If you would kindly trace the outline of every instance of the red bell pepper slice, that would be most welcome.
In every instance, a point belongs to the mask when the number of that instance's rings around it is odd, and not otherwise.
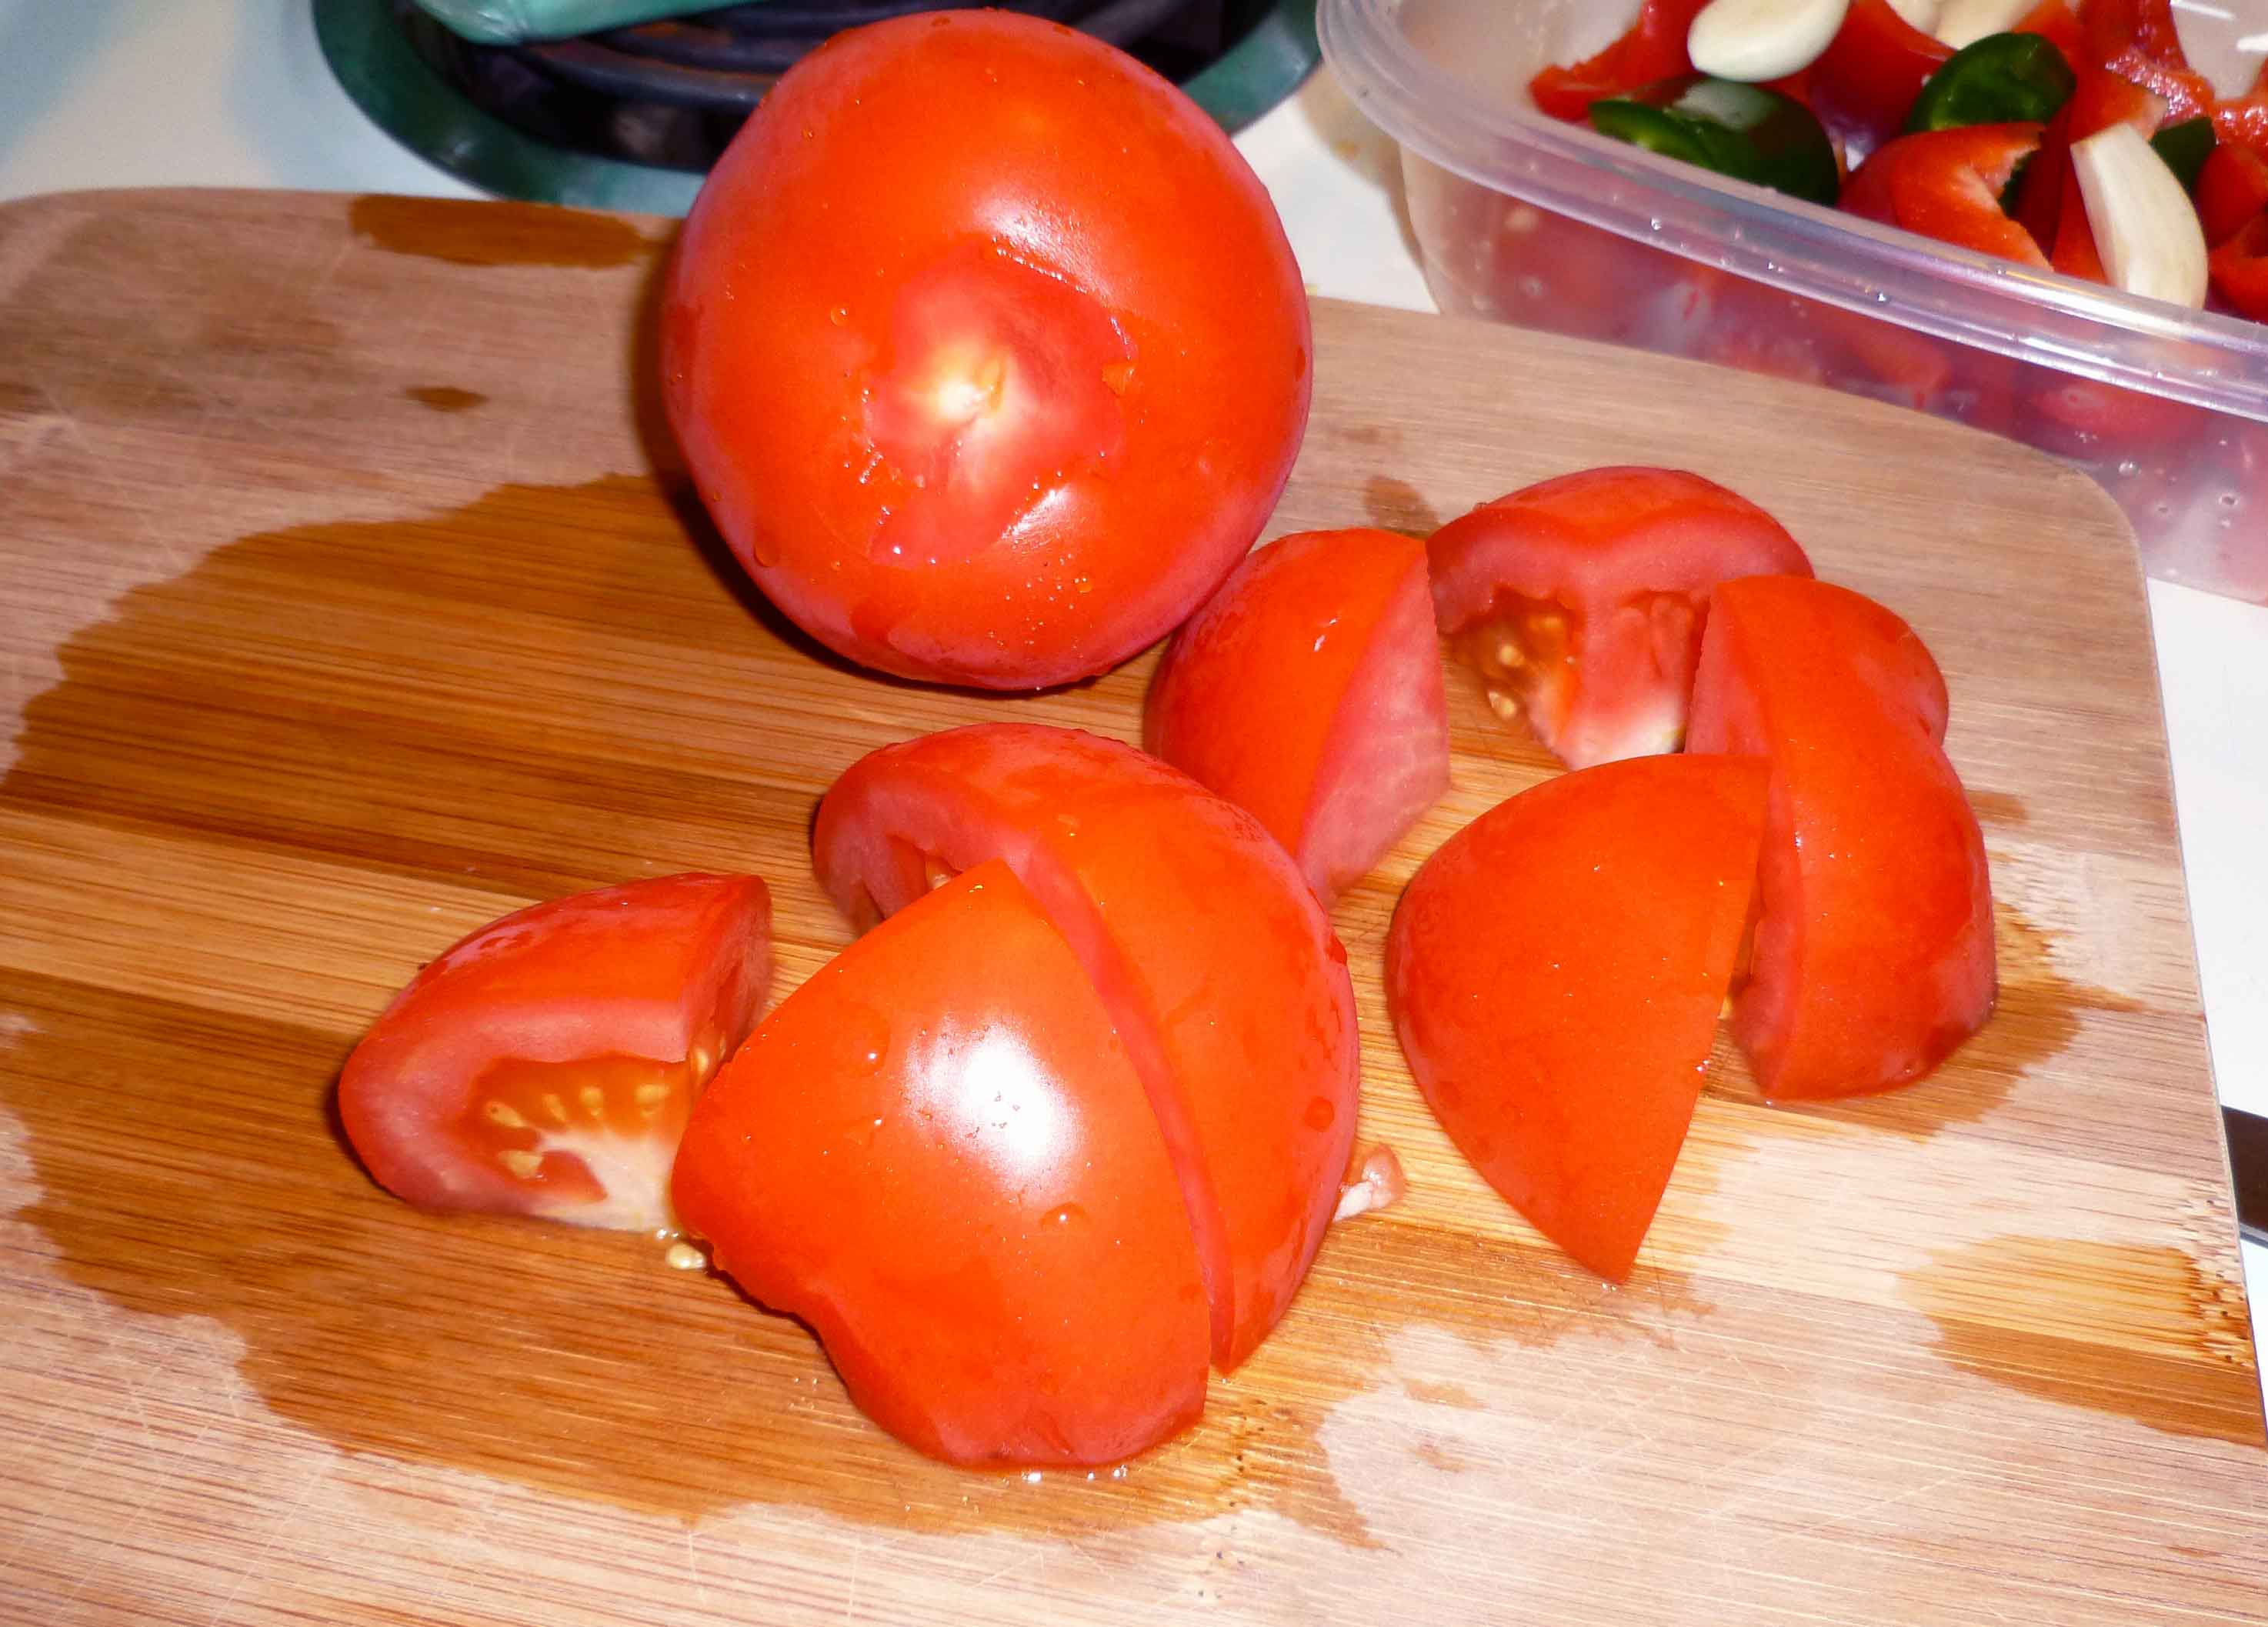
[[[1948,242],[2045,269],[2050,263],[2028,231],[2003,210],[1999,198],[2019,165],[2040,147],[2044,129],[2036,122],[1953,128],[1903,136],[1875,152],[1853,175],[1840,202],[1847,210]]]
[[[1824,124],[1861,157],[1889,141],[1899,132],[1924,83],[1953,55],[1953,48],[1906,22],[1885,0],[1853,0],[1842,26],[1807,74],[1810,105]]]
[[[2161,97],[2166,107],[2161,118],[2178,121],[2212,112],[2215,99],[2211,83],[2189,65],[2172,15],[2171,0],[2088,0],[2083,10],[2086,55],[2093,63]]]
[[[1575,65],[1546,67],[1531,80],[1530,93],[1538,109],[1550,116],[1572,121],[1584,121],[1593,100],[1623,94],[1644,85],[1693,71],[1686,41],[1694,19],[1707,0],[1646,0],[1638,19],[1625,33],[1603,50]]]
[[[2268,320],[2268,215],[2256,214],[2242,228],[2213,250],[2208,261],[2210,280],[2213,290],[2242,314],[2256,320]]]
[[[2200,173],[2195,200],[2209,246],[2218,247],[2235,236],[2268,205],[2268,160],[2245,146],[2222,144],[2209,155]]]

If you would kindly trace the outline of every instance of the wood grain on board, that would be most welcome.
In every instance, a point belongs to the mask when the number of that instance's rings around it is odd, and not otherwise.
[[[1413,530],[1543,475],[1624,460],[1684,465],[1733,484],[1787,521],[1822,570],[1906,615],[1943,659],[1955,703],[1949,745],[1984,821],[1999,901],[2003,999],[1987,1031],[1924,1086],[1858,1104],[1770,1109],[1726,1051],[1633,1283],[1614,1291],[1559,1259],[1468,1170],[1426,1115],[1397,1058],[1378,996],[1382,935],[1401,884],[1444,836],[1550,766],[1453,677],[1454,790],[1339,912],[1366,1021],[1365,1139],[1395,1145],[1412,1180],[1404,1204],[1335,1229],[1291,1317],[1182,1441],[1097,1477],[976,1476],[920,1461],[859,1418],[807,1336],[637,1239],[411,1212],[370,1185],[333,1133],[328,1089],[359,1030],[416,965],[476,923],[526,901],[640,873],[747,867],[774,885],[785,990],[847,939],[807,872],[806,821],[830,778],[873,745],[981,717],[1044,718],[1131,739],[1150,660],[1050,696],[991,699],[864,677],[813,649],[750,593],[689,500],[644,385],[659,222],[500,206],[268,194],[143,192],[49,197],[0,210],[0,1619],[40,1623],[1254,1622],[2228,1622],[2268,1620],[2268,1470],[2173,832],[2161,721],[2133,545],[2105,497],[2036,454],[1912,414],[1695,365],[1441,320],[1319,304],[1314,421],[1274,530],[1373,522]]]

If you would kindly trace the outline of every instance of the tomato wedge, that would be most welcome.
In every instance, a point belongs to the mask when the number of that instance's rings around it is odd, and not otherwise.
[[[1361,529],[1290,535],[1255,551],[1174,638],[1152,681],[1145,713],[1145,744],[1151,752],[1253,814],[1292,854],[1325,903],[1367,871],[1447,786],[1449,755],[1443,683],[1423,544],[1385,531]]]
[[[673,1225],[667,1196],[668,1169],[694,1098],[748,1031],[770,977],[770,893],[755,877],[688,874],[638,881],[537,904],[481,928],[427,964],[387,1007],[348,1060],[337,1086],[340,1116],[355,1151],[381,1186],[422,1208],[519,1213],[600,1227],[658,1230]]]
[[[1687,1133],[1748,917],[1765,817],[1767,768],[1756,760],[1690,755],[1628,761],[1565,774],[1502,803],[1442,845],[1410,883],[1394,919],[1387,953],[1387,993],[1403,1052],[1436,1116],[1481,1174],[1547,1237],[1601,1276],[1626,1280]]]
[[[1188,1207],[1210,1305],[1213,1360],[1225,1372],[1240,1363],[1281,1316],[1307,1272],[1329,1221],[1356,1129],[1358,1049],[1351,987],[1343,950],[1292,860],[1253,816],[1172,768],[1116,741],[1041,725],[986,724],[948,731],[873,752],[847,770],[821,803],[813,840],[820,882],[854,920],[890,914],[923,895],[938,878],[1005,858],[1084,966],[1150,1097]]]
[[[2046,269],[2050,261],[2030,233],[2004,210],[1999,199],[2018,167],[2041,146],[2044,128],[2036,122],[1962,127],[1904,135],[1876,151],[1852,177],[1843,194],[1843,209],[1955,245]]]
[[[1734,996],[1734,1030],[1768,1097],[1828,1098],[1896,1086],[1924,1075],[1986,1020],[1996,995],[1993,927],[1987,864],[1979,826],[1941,745],[1948,711],[1943,680],[1922,641],[1894,613],[1852,591],[1804,578],[1760,577],[1724,584],[1714,595],[1697,674],[1689,742],[1693,750],[1766,757],[1771,766],[1769,818],[1762,857],[1751,975]]]
[[[1548,480],[1484,504],[1436,532],[1427,545],[1439,628],[1482,677],[1500,715],[1522,715],[1543,743],[1572,768],[1679,747],[1710,588],[1727,578],[1771,572],[1810,573],[1809,561],[1785,528],[1756,505],[1697,474],[1668,469],[1623,466],[1584,471]]]
[[[1203,1410],[1209,1318],[1182,1196],[1130,1054],[1071,948],[1006,864],[990,860],[917,901],[828,963],[778,1007],[719,1074],[688,1124],[674,1183],[679,1212],[712,1244],[714,1261],[762,1304],[803,1319],[817,1332],[858,1405],[892,1433],[929,1454],[964,1464],[1095,1465],[1130,1456],[1184,1428]]]
[[[1537,108],[1550,116],[1578,122],[1586,117],[1591,103],[1692,70],[1687,40],[1693,21],[1708,0],[1644,0],[1638,16],[1625,33],[1596,55],[1572,66],[1546,68],[1532,78],[1529,91]]]

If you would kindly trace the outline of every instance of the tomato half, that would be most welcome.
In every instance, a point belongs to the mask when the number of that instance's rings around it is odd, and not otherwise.
[[[1499,805],[1442,845],[1413,880],[1396,911],[1387,949],[1387,992],[1405,1057],[1436,1116],[1483,1175],[1545,1234],[1585,1266],[1617,1281],[1627,1278],[1688,1131],[1749,913],[1765,814],[1767,769],[1760,761],[1688,755],[1613,763],[1556,777]]]
[[[356,1152],[381,1186],[422,1208],[517,1212],[602,1227],[658,1229],[671,1226],[667,1172],[694,1098],[748,1031],[771,975],[769,891],[755,877],[688,874],[639,881],[534,905],[480,929],[426,965],[387,1007],[348,1060],[337,1086],[340,1117]]]
[[[1292,859],[1253,816],[1165,764],[1120,743],[1060,728],[999,723],[956,729],[875,751],[848,769],[821,801],[814,833],[819,880],[853,919],[889,914],[924,894],[935,880],[1000,857],[1009,863],[1084,965],[1150,1096],[1187,1203],[1211,1307],[1213,1359],[1226,1372],[1242,1360],[1281,1316],[1307,1270],[1329,1220],[1356,1128],[1358,1054],[1353,998],[1344,952]]]
[[[1291,535],[1255,551],[1174,639],[1149,688],[1144,742],[1151,752],[1253,814],[1289,850],[1325,902],[1366,872],[1447,786],[1449,754],[1443,684],[1423,544],[1385,531],[1360,529]]]
[[[728,1064],[696,1107],[675,1167],[676,1205],[689,1226],[710,1240],[715,1262],[760,1302],[812,1326],[860,1408],[920,1451],[959,1463],[1090,1466],[1127,1457],[1181,1430],[1201,1412],[1206,1380],[1208,1312],[1180,1188],[1133,1063],[1075,953],[1007,865],[994,860],[941,886],[861,939],[785,999]]]
[[[1258,534],[1286,479],[1308,411],[1310,334],[1300,272],[1264,189],[1217,126],[1180,92],[1123,54],[1077,31],[1009,11],[953,11],[913,16],[839,33],[778,80],[708,179],[688,217],[666,288],[660,331],[666,404],[704,501],[737,557],[776,604],[810,634],[851,659],[901,675],[1001,688],[1038,688],[1101,672],[1166,633],[1222,579]]]
[[[1735,493],[1690,472],[1628,466],[1587,470],[1549,480],[1484,504],[1438,531],[1427,543],[1438,626],[1481,675],[1499,713],[1523,716],[1543,744],[1572,767],[1678,748],[1711,587],[1730,576],[1811,571],[1804,552],[1774,519]]]
[[[2033,123],[1958,127],[1902,136],[1876,151],[1851,177],[1840,203],[1847,210],[1946,242],[2045,269],[2050,262],[2032,234],[2004,210],[1999,199],[2019,166],[2040,147],[2044,127]]]
[[[1697,678],[1689,742],[1693,750],[1765,757],[1771,766],[1769,817],[1762,856],[1751,975],[1734,992],[1734,1028],[1767,1096],[1830,1097],[1888,1088],[1920,1078],[1985,1020],[1996,990],[1992,900],[1981,830],[1941,744],[1947,717],[1944,681],[1922,641],[1891,611],[1847,589],[1795,577],[1759,577],[1723,584],[1714,595]]]

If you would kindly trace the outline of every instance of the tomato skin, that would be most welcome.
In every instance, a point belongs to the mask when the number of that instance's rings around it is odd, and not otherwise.
[[[2018,166],[2041,146],[2044,127],[2033,122],[1950,128],[1902,136],[1879,149],[1852,175],[1840,203],[1845,210],[1929,237],[2043,269],[2050,262],[2031,233],[2003,210],[1999,198]]]
[[[1175,637],[1152,681],[1145,710],[1145,748],[1254,814],[1293,856],[1325,903],[1368,870],[1448,784],[1449,754],[1444,690],[1422,543],[1382,530],[1356,529],[1289,535],[1255,551]]]
[[[1216,125],[1176,90],[1122,54],[1075,31],[1012,12],[917,14],[842,33],[781,77],[711,173],[689,216],[665,290],[660,327],[666,405],[702,495],[726,541],[767,595],[805,630],[850,659],[902,676],[1000,688],[1041,688],[1101,672],[1163,635],[1220,581],[1257,535],[1285,482],[1308,411],[1310,333],[1300,275],[1263,188]]]
[[[759,1301],[812,1325],[862,1410],[917,1449],[955,1463],[1088,1466],[1117,1461],[1181,1431],[1203,1409],[1209,1320],[1183,1203],[1138,1078],[1071,950],[1006,865],[993,860],[944,885],[861,939],[785,999],[720,1073],[688,1124],[674,1180],[679,1212],[712,1244],[714,1260]]]
[[[357,1153],[382,1187],[421,1208],[514,1212],[637,1230],[666,1223],[659,1182],[651,1195],[615,1191],[604,1207],[506,1171],[490,1151],[462,1133],[485,1078],[511,1064],[564,1065],[593,1059],[643,1058],[674,1064],[703,1049],[711,1067],[747,1034],[771,977],[770,894],[762,880],[747,876],[684,874],[643,880],[536,904],[482,927],[425,965],[380,1015],[349,1059],[337,1085],[340,1117]],[[679,1121],[655,1127],[664,1140],[673,1139]],[[666,1167],[667,1145],[653,1154],[656,1168]]]
[[[1686,1137],[1749,913],[1764,820],[1767,769],[1756,760],[1686,755],[1629,760],[1562,775],[1502,803],[1443,844],[1412,880],[1395,914],[1387,951],[1387,994],[1404,1055],[1437,1117],[1488,1182],[1575,1260],[1614,1281],[1626,1280]]]
[[[1725,578],[1770,572],[1811,573],[1808,556],[1785,529],[1757,505],[1690,471],[1617,466],[1583,471],[1539,482],[1482,505],[1437,531],[1427,543],[1438,624],[1445,636],[1464,644],[1491,684],[1518,688],[1521,709],[1543,743],[1572,768],[1677,747],[1711,588]],[[1524,643],[1498,614],[1506,598],[1560,615],[1568,625],[1565,647],[1557,653],[1526,644],[1516,673],[1491,669],[1492,650],[1503,637]]]
[[[876,909],[886,915],[923,895],[930,861],[961,872],[994,857],[1006,859],[1086,966],[1147,1089],[1187,1199],[1211,1307],[1214,1365],[1233,1370],[1283,1314],[1321,1244],[1356,1130],[1359,1056],[1352,993],[1344,951],[1292,861],[1252,815],[1132,747],[1071,730],[995,723],[954,729],[878,750],[850,767],[822,799],[814,828],[814,864],[821,884],[854,919]]]
[[[1948,710],[1943,680],[1922,641],[1891,611],[1849,590],[1803,578],[1761,576],[1721,585],[1714,597],[1694,695],[1690,748],[1764,757],[1771,765],[1769,816],[1760,868],[1752,978],[1734,993],[1734,1030],[1768,1097],[1827,1098],[1894,1087],[1923,1076],[1986,1020],[1996,993],[1992,898],[1981,830],[1941,744]]]

